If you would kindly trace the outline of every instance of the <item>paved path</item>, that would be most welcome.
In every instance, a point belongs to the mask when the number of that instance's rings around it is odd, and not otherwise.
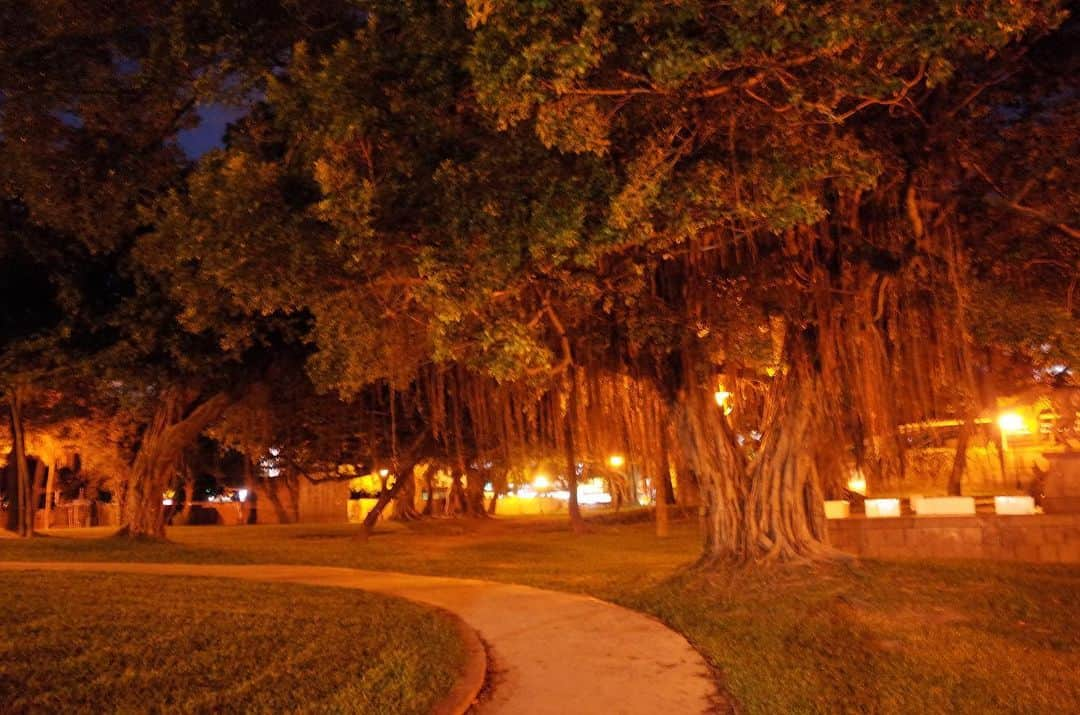
[[[459,615],[489,645],[492,692],[479,708],[479,713],[617,715],[694,715],[716,710],[716,686],[702,657],[681,636],[648,616],[593,598],[502,583],[328,567],[292,565],[213,565],[146,563],[41,562],[0,562],[0,570],[59,570],[237,578],[362,589],[438,606]]]

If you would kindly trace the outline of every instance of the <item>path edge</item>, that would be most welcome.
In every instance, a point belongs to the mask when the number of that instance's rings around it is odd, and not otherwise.
[[[486,649],[476,630],[469,626],[460,616],[445,609],[425,603],[418,603],[423,607],[442,613],[450,617],[454,622],[464,649],[465,661],[456,683],[447,695],[437,702],[431,711],[432,715],[464,715],[472,709],[487,681],[488,662]]]

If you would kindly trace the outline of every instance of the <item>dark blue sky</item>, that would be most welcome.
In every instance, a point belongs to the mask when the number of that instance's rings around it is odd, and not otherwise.
[[[219,104],[213,104],[199,107],[197,111],[200,119],[199,125],[195,128],[180,131],[177,136],[177,141],[187,156],[192,159],[197,159],[210,150],[222,147],[224,135],[227,124],[238,119],[247,113],[248,108],[228,106]]]

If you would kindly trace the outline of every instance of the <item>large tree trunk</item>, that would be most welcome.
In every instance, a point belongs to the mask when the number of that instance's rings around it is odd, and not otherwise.
[[[413,473],[420,459],[423,447],[427,444],[430,434],[424,433],[417,437],[401,457],[393,457],[393,464],[394,484],[388,489],[384,483],[377,502],[365,517],[362,530],[357,536],[361,539],[365,539],[371,535],[385,507],[392,501],[411,483],[415,486],[415,479]],[[429,465],[427,472],[430,474],[434,467]]]
[[[298,521],[297,506],[298,499],[295,494],[290,494],[290,503],[293,509],[286,509],[278,490],[282,488],[288,489],[288,479],[283,472],[281,476],[277,478],[262,477],[262,482],[265,494],[269,500],[279,524],[294,523]]]
[[[713,398],[713,387],[692,380],[679,399],[678,416],[679,437],[688,465],[698,476],[701,494],[702,518],[704,537],[702,563],[739,560],[746,551],[744,547],[743,516],[746,480],[746,464],[728,422]]]
[[[393,519],[403,521],[410,521],[420,519],[422,515],[415,509],[416,491],[416,477],[415,473],[410,473],[402,480],[403,482],[394,499],[394,508]]]
[[[741,561],[784,561],[838,556],[839,552],[829,547],[824,510],[824,497],[818,472],[818,447],[826,432],[821,413],[822,396],[819,381],[809,365],[796,363],[785,374],[778,376],[768,395],[760,449],[748,471],[749,487],[744,517]]]
[[[365,538],[371,535],[382,513],[387,505],[396,499],[399,494],[405,487],[407,483],[413,480],[412,472],[416,464],[415,460],[411,460],[400,468],[396,470],[394,483],[389,489],[383,488],[375,504],[365,517],[363,524],[363,529],[359,536]]]
[[[818,466],[836,445],[823,410],[822,384],[805,345],[790,351],[787,369],[779,373],[768,388],[761,425],[762,440],[752,462],[748,462],[726,417],[711,399],[711,390],[701,383],[684,393],[679,433],[690,467],[699,477],[703,492],[705,533],[704,564],[722,561],[740,563],[835,558],[846,556],[828,545],[823,494]]]
[[[488,515],[495,515],[497,510],[497,503],[500,495],[507,492],[509,484],[509,478],[507,469],[499,469],[493,473],[492,484],[492,497],[487,506],[487,511]]]
[[[467,503],[464,492],[464,487],[462,481],[462,472],[456,468],[451,470],[451,485],[448,491],[444,507],[444,515],[449,516],[457,516],[459,513],[467,513]]]
[[[16,386],[8,389],[9,421],[12,444],[11,458],[14,463],[15,475],[13,489],[9,488],[9,528],[22,537],[30,537],[33,532],[33,510],[30,477],[26,458],[23,413],[23,404],[24,396],[22,388]]]
[[[484,482],[483,473],[478,470],[471,470],[466,475],[466,489],[465,494],[468,504],[468,514],[473,517],[484,518],[488,516],[487,512],[484,505]]]
[[[204,429],[221,415],[229,403],[229,398],[220,392],[185,414],[190,399],[182,389],[171,388],[163,393],[161,402],[151,423],[143,434],[138,452],[132,466],[124,507],[121,533],[133,538],[164,538],[165,524],[162,501],[163,493],[174,473],[182,451],[192,443]]]

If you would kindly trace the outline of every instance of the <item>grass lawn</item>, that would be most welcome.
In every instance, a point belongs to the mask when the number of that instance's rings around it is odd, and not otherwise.
[[[206,579],[70,573],[0,572],[0,712],[256,712],[313,711],[381,713],[424,713],[456,683],[464,658],[455,625],[447,616],[400,600],[351,590]]]
[[[699,572],[686,569],[697,553],[698,539],[693,523],[676,524],[672,538],[657,541],[648,523],[598,526],[584,537],[570,534],[561,520],[538,518],[494,521],[440,520],[407,526],[391,525],[365,543],[354,538],[357,528],[345,525],[173,528],[167,544],[133,544],[123,541],[48,537],[25,542],[0,539],[0,559],[37,559],[311,563],[485,578],[588,593],[655,615],[685,635],[717,668],[740,711],[756,713],[819,712],[1080,712],[1080,567],[981,562],[895,563],[866,561],[853,566],[776,568],[762,572]]]

